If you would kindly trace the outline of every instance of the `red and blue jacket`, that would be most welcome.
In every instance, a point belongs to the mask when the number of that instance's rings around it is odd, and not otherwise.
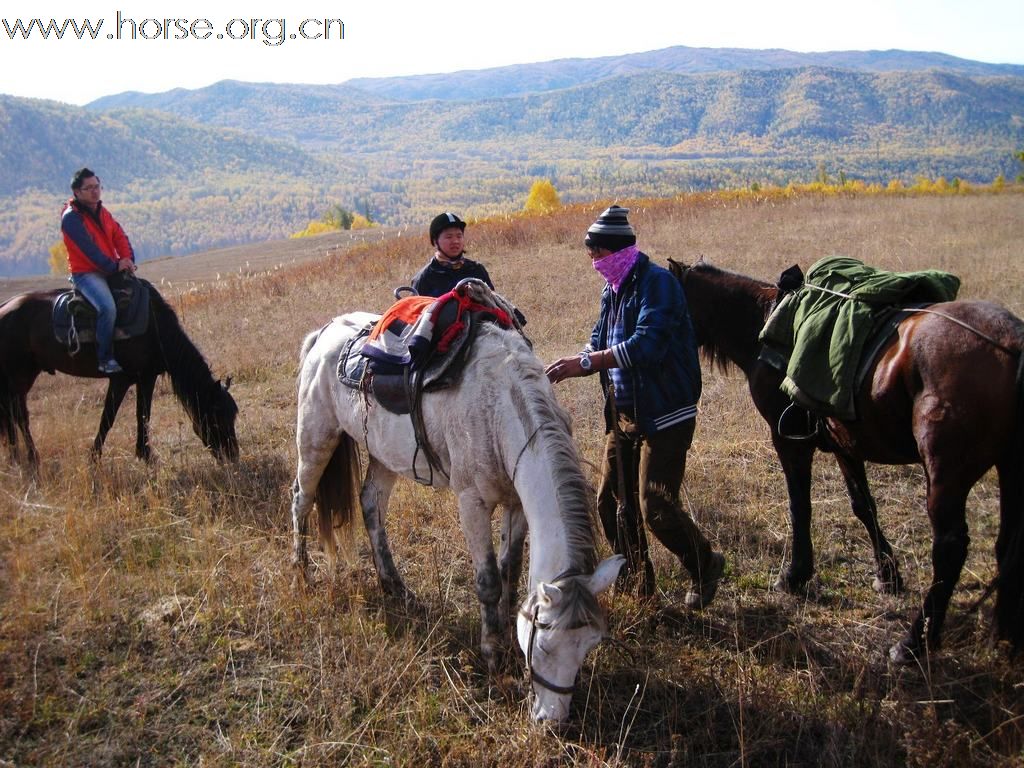
[[[68,255],[69,269],[72,274],[99,272],[109,275],[117,272],[117,261],[126,258],[135,260],[133,249],[123,229],[109,212],[99,203],[94,213],[72,199],[68,201],[62,213],[61,228]]]

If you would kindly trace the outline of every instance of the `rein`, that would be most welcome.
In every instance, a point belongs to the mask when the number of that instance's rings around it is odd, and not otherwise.
[[[512,484],[514,486],[519,464],[523,456],[541,429],[543,425],[538,425],[531,434],[519,452],[516,459],[511,477]]]

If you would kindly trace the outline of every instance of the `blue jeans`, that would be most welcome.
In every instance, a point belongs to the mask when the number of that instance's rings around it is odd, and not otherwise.
[[[82,293],[97,311],[96,330],[97,353],[98,363],[102,364],[109,360],[113,359],[112,348],[112,342],[116,317],[116,304],[106,278],[103,274],[96,272],[71,274],[71,280],[77,290]]]

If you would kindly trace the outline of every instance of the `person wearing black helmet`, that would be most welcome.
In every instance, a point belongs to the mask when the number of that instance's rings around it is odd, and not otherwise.
[[[464,246],[465,222],[454,213],[446,212],[438,215],[431,222],[429,229],[430,243],[436,249],[431,259],[412,279],[411,284],[416,293],[420,295],[438,297],[452,290],[459,281],[468,278],[482,279],[493,291],[494,285],[485,267],[480,263],[465,257]]]

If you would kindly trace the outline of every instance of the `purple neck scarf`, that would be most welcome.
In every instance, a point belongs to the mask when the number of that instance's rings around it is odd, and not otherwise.
[[[635,244],[619,251],[610,254],[592,262],[594,268],[604,277],[615,293],[617,293],[622,283],[636,263],[640,251]]]

